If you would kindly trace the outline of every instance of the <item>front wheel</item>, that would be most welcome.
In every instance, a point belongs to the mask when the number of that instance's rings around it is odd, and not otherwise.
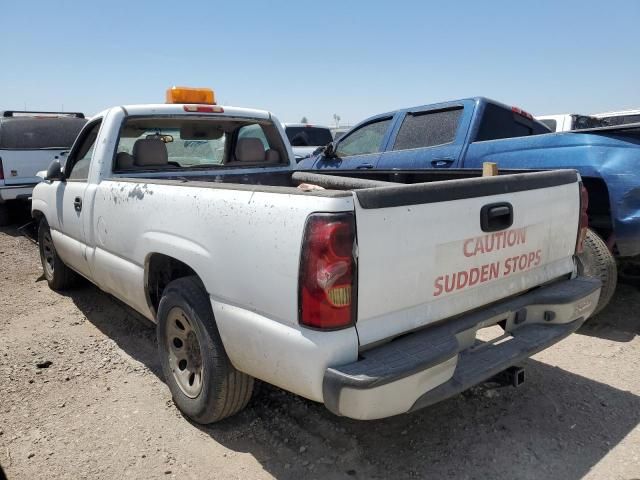
[[[231,363],[226,353],[215,322],[209,297],[199,280],[192,276],[177,279],[169,283],[163,293],[158,309],[158,321],[157,332],[159,353],[164,375],[176,405],[184,414],[196,422],[202,424],[212,423],[233,415],[245,407],[252,395],[254,384],[253,377],[236,370]]]
[[[45,218],[42,218],[39,225],[38,234],[38,242],[43,272],[45,278],[50,288],[54,290],[64,290],[71,287],[75,282],[76,278],[76,274],[68,267],[64,263],[57,254],[52,238],[50,229]]]
[[[617,284],[617,267],[615,259],[609,250],[606,244],[593,230],[589,229],[585,238],[583,252],[577,256],[578,273],[585,276],[599,279],[602,283],[601,291],[597,306],[592,315],[594,316],[603,310],[610,301],[615,291]]]

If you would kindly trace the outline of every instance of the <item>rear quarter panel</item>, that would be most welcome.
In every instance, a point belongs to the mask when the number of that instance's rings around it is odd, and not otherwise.
[[[96,194],[93,223],[95,234],[95,255],[119,256],[143,270],[150,254],[157,252],[179,259],[195,270],[214,299],[259,313],[282,323],[297,323],[297,290],[299,259],[302,235],[307,216],[314,211],[351,211],[353,206],[351,197],[333,198],[253,191],[249,189],[235,190],[229,185],[219,188],[199,188],[138,182],[102,181]],[[118,285],[112,277],[100,273],[97,260],[95,277],[104,288],[122,295],[139,285]]]
[[[102,181],[96,193],[93,223],[95,230],[95,246],[89,249],[94,271],[93,276],[100,287],[153,319],[144,291],[145,269],[152,254],[159,253],[178,259],[191,267],[203,282],[210,296],[216,322],[228,355],[236,368],[258,378],[314,400],[322,401],[322,380],[326,367],[356,360],[358,349],[357,336],[354,327],[336,332],[318,332],[300,327],[298,323],[298,272],[303,231],[309,214],[315,211],[353,211],[353,200],[350,196],[335,198],[254,191],[248,188],[237,190],[228,184],[221,188],[204,188],[125,181]]]

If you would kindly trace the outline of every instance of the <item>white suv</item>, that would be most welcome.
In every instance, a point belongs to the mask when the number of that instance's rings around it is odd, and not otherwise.
[[[12,203],[29,200],[35,185],[41,180],[35,173],[46,169],[54,159],[64,163],[64,152],[70,149],[78,133],[87,121],[82,113],[37,112],[15,111],[5,111],[0,114],[0,225],[9,224],[9,208]]]

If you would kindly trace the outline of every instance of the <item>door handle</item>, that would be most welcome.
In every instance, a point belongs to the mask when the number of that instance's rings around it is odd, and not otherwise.
[[[372,169],[374,168],[373,164],[366,163],[357,166],[357,169]]]
[[[74,209],[78,212],[80,212],[82,209],[82,199],[79,197],[75,197],[74,202]]]
[[[431,162],[432,166],[438,168],[449,167],[454,161],[454,159],[444,158],[445,159],[440,159],[432,160]]]
[[[480,217],[481,229],[485,232],[493,232],[509,228],[513,223],[513,208],[511,204],[507,202],[500,202],[486,205],[481,208]]]

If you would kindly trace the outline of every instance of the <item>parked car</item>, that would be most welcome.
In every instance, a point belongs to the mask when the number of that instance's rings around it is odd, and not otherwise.
[[[611,250],[622,262],[621,267],[631,274],[637,269],[637,257],[640,253],[640,199],[638,192],[640,177],[636,164],[640,154],[640,134],[638,128],[598,128],[551,134],[548,128],[525,111],[480,97],[404,109],[377,115],[363,121],[324,151],[300,163],[298,168],[326,171],[335,169],[346,170],[371,169],[389,171],[425,169],[479,169],[484,162],[496,162],[501,169],[577,169],[589,194],[589,222],[595,233],[589,237],[589,248],[581,258],[583,262],[596,262],[583,265],[583,270],[598,275],[604,284],[598,311],[608,303],[616,287],[617,273],[615,259],[606,251]],[[398,174],[393,172],[390,177],[381,175],[375,178],[392,178]]]
[[[78,133],[86,121],[82,113],[37,112],[29,111],[5,111],[0,114],[0,226],[8,224],[10,220],[10,211],[14,203],[29,201],[34,185],[40,180],[36,175],[38,171],[46,169],[53,159],[62,159],[64,151],[69,149]]]
[[[117,106],[98,114],[82,129],[63,167],[55,160],[33,193],[32,214],[39,222],[39,244],[44,276],[53,290],[69,288],[78,273],[157,324],[158,347],[162,368],[176,405],[195,422],[210,423],[234,414],[248,404],[256,378],[324,404],[335,414],[361,419],[386,417],[424,407],[479,383],[564,338],[580,326],[597,305],[601,282],[577,275],[573,257],[586,229],[579,177],[575,171],[530,173],[481,178],[468,171],[452,182],[433,182],[425,178],[406,178],[409,185],[295,171],[292,153],[280,123],[268,112],[213,105],[213,96],[183,88],[168,91],[169,104]],[[500,324],[506,335],[481,346],[475,340],[478,329]]]
[[[284,127],[286,135],[292,147],[295,158],[297,162],[311,155],[318,147],[328,145],[333,139],[331,129],[327,127],[300,123],[284,123]]]
[[[553,132],[563,132],[588,128],[593,128],[605,126],[607,124],[600,119],[592,116],[577,114],[558,114],[554,115],[546,115],[534,117],[539,121],[544,124]]]
[[[606,125],[611,126],[623,125],[635,123],[640,123],[640,110],[625,110],[623,111],[606,112],[597,114],[593,114],[593,116],[602,120]]]

